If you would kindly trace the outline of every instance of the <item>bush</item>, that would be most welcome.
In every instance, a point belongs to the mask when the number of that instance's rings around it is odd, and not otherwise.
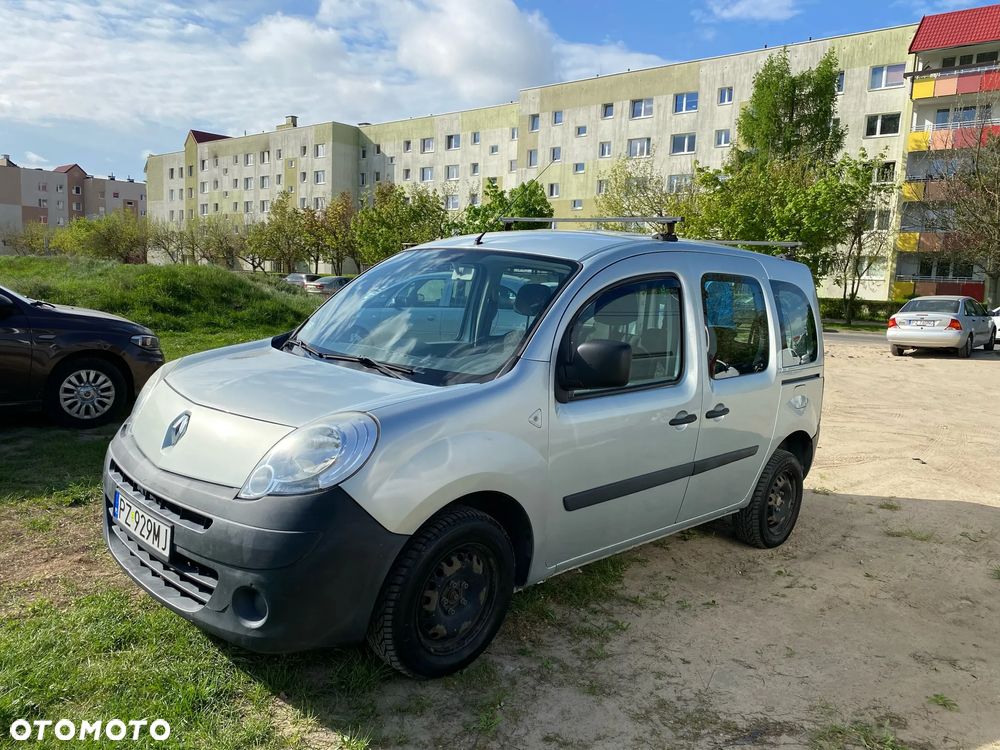
[[[870,300],[856,299],[853,306],[854,314],[852,318],[856,321],[874,321],[883,322],[900,309],[906,301],[888,300]],[[843,299],[839,298],[819,298],[820,315],[823,320],[829,319],[840,320],[845,319]]]

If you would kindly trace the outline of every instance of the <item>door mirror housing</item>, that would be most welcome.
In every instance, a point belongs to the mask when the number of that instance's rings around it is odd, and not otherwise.
[[[571,361],[564,365],[560,384],[567,390],[609,388],[623,387],[629,383],[632,352],[630,344],[613,340],[597,339],[581,343],[571,357]]]
[[[4,318],[16,311],[17,307],[13,300],[0,292],[0,318]]]

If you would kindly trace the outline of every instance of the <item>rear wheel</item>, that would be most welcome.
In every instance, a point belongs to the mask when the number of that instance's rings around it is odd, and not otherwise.
[[[905,351],[904,347],[896,345],[891,345],[890,349],[892,356],[902,356]]]
[[[733,525],[736,537],[750,545],[761,548],[774,548],[784,543],[795,526],[801,505],[803,481],[802,467],[794,455],[778,448],[766,465],[749,504],[733,516]]]
[[[513,591],[514,558],[510,541],[504,529],[490,516],[472,508],[457,506],[436,516],[410,540],[386,580],[369,629],[368,640],[371,647],[388,665],[409,676],[427,678],[440,677],[460,670],[475,660],[490,643],[503,622]]]
[[[984,351],[993,351],[995,348],[996,338],[997,332],[996,328],[991,329],[991,333],[990,337],[988,341],[984,346]]]
[[[120,369],[106,360],[95,358],[80,358],[57,367],[50,376],[46,387],[45,400],[46,411],[53,420],[70,427],[87,428],[101,426],[124,416],[129,396],[129,388]]]
[[[958,356],[961,358],[970,358],[973,350],[973,340],[971,334],[966,341],[964,345],[957,350]]]

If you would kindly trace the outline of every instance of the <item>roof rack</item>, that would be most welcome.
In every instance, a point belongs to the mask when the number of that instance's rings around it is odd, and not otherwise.
[[[553,230],[558,223],[576,223],[603,224],[607,223],[628,224],[656,224],[665,227],[664,231],[654,234],[652,238],[663,241],[677,241],[678,237],[675,232],[676,224],[683,221],[683,217],[658,216],[638,217],[595,217],[501,217],[500,221],[504,226],[504,231],[510,231],[514,223],[551,223]]]

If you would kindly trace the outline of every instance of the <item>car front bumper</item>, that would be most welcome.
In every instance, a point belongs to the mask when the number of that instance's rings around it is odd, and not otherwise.
[[[339,486],[313,495],[265,498],[253,501],[235,499],[237,490],[186,478],[155,468],[130,438],[118,434],[109,447],[104,466],[104,537],[112,555],[130,577],[158,601],[206,631],[248,649],[268,653],[287,653],[316,647],[353,644],[363,640],[384,579],[408,537],[386,531]],[[115,488],[122,488],[150,514],[173,527],[169,559],[161,560],[136,541],[111,517]]]
[[[891,328],[886,331],[888,344],[912,348],[958,348],[962,346],[969,336],[968,332],[954,329],[934,328]]]

